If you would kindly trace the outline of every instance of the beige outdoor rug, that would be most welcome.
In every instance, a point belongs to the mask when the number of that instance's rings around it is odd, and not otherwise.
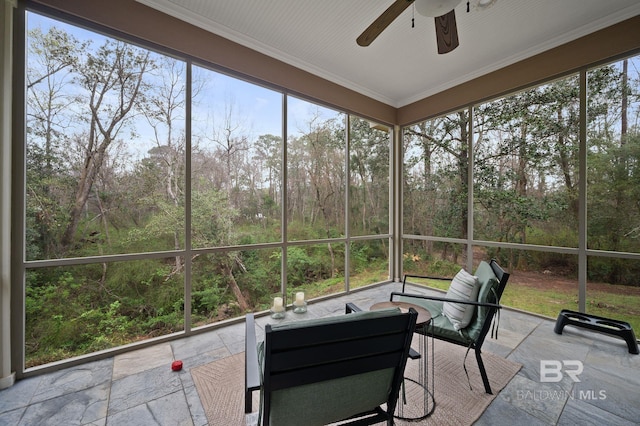
[[[409,422],[396,419],[396,424],[470,425],[477,420],[495,397],[518,372],[521,365],[484,351],[483,358],[494,395],[489,395],[485,393],[473,351],[469,352],[466,363],[472,389],[471,391],[463,368],[463,364],[466,348],[436,340],[434,356],[435,373],[434,394],[436,406],[430,417],[419,422]],[[245,425],[244,402],[244,352],[192,369],[191,373],[210,426],[224,426]],[[409,381],[406,381],[407,404],[403,408],[403,417],[412,417],[423,408],[423,392]],[[409,360],[405,373],[406,377],[417,379],[419,360]],[[254,413],[258,409],[259,392],[253,392]],[[429,368],[429,386],[431,387],[431,368]],[[416,348],[418,339],[413,340]],[[430,364],[433,359],[429,356]]]

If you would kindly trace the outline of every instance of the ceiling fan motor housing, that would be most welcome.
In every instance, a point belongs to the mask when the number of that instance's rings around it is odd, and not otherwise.
[[[420,14],[424,16],[431,17],[437,17],[442,16],[453,10],[459,3],[460,5],[461,0],[415,0],[414,4],[416,11]]]

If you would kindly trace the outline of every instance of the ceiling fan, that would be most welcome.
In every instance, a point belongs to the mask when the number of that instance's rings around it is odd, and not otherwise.
[[[363,46],[369,46],[382,32],[389,25],[406,9],[411,5],[415,3],[415,10],[420,14],[425,16],[434,17],[435,22],[437,45],[439,54],[443,54],[453,51],[459,44],[455,16],[455,8],[462,0],[395,0],[356,40],[358,45]]]

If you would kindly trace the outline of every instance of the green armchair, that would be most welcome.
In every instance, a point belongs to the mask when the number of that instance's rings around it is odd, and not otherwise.
[[[478,279],[479,289],[477,294],[477,300],[462,301],[462,300],[407,293],[405,288],[408,278],[424,278],[446,280],[451,280],[451,278],[432,277],[408,274],[404,276],[402,292],[392,292],[390,300],[409,302],[423,307],[430,311],[432,318],[431,325],[424,329],[418,329],[417,332],[433,333],[435,338],[466,347],[474,350],[486,393],[492,394],[488,378],[481,355],[481,348],[490,329],[494,317],[501,307],[499,302],[510,275],[502,269],[493,258],[489,263],[481,261],[474,274]],[[445,302],[475,306],[475,310],[468,325],[458,330],[447,316],[442,313]]]

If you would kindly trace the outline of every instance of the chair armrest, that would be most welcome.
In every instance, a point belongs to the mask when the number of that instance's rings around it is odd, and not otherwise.
[[[345,314],[348,314],[354,312],[360,312],[363,310],[353,303],[349,302],[350,303],[346,303],[345,310]]]
[[[450,277],[427,276],[426,275],[406,274],[405,274],[403,279],[405,282],[407,277],[416,278],[428,279],[445,280],[452,280],[452,278]]]
[[[393,301],[394,296],[400,296],[416,298],[428,300],[440,301],[445,302],[451,302],[471,305],[501,309],[502,305],[498,304],[473,301],[468,301],[449,298],[416,294],[407,293],[399,292],[392,292],[390,297],[390,301]]]
[[[451,278],[432,276],[421,275],[411,274],[405,274],[403,278],[403,281],[402,292],[405,292],[405,288],[407,277],[416,278],[426,279],[439,280],[446,281],[450,281],[453,279]]]
[[[246,315],[245,324],[246,324],[245,337],[245,413],[249,413],[252,409],[251,392],[260,389],[261,383],[260,376],[261,378],[260,366],[258,360],[257,341],[255,327],[255,321],[253,312]]]

